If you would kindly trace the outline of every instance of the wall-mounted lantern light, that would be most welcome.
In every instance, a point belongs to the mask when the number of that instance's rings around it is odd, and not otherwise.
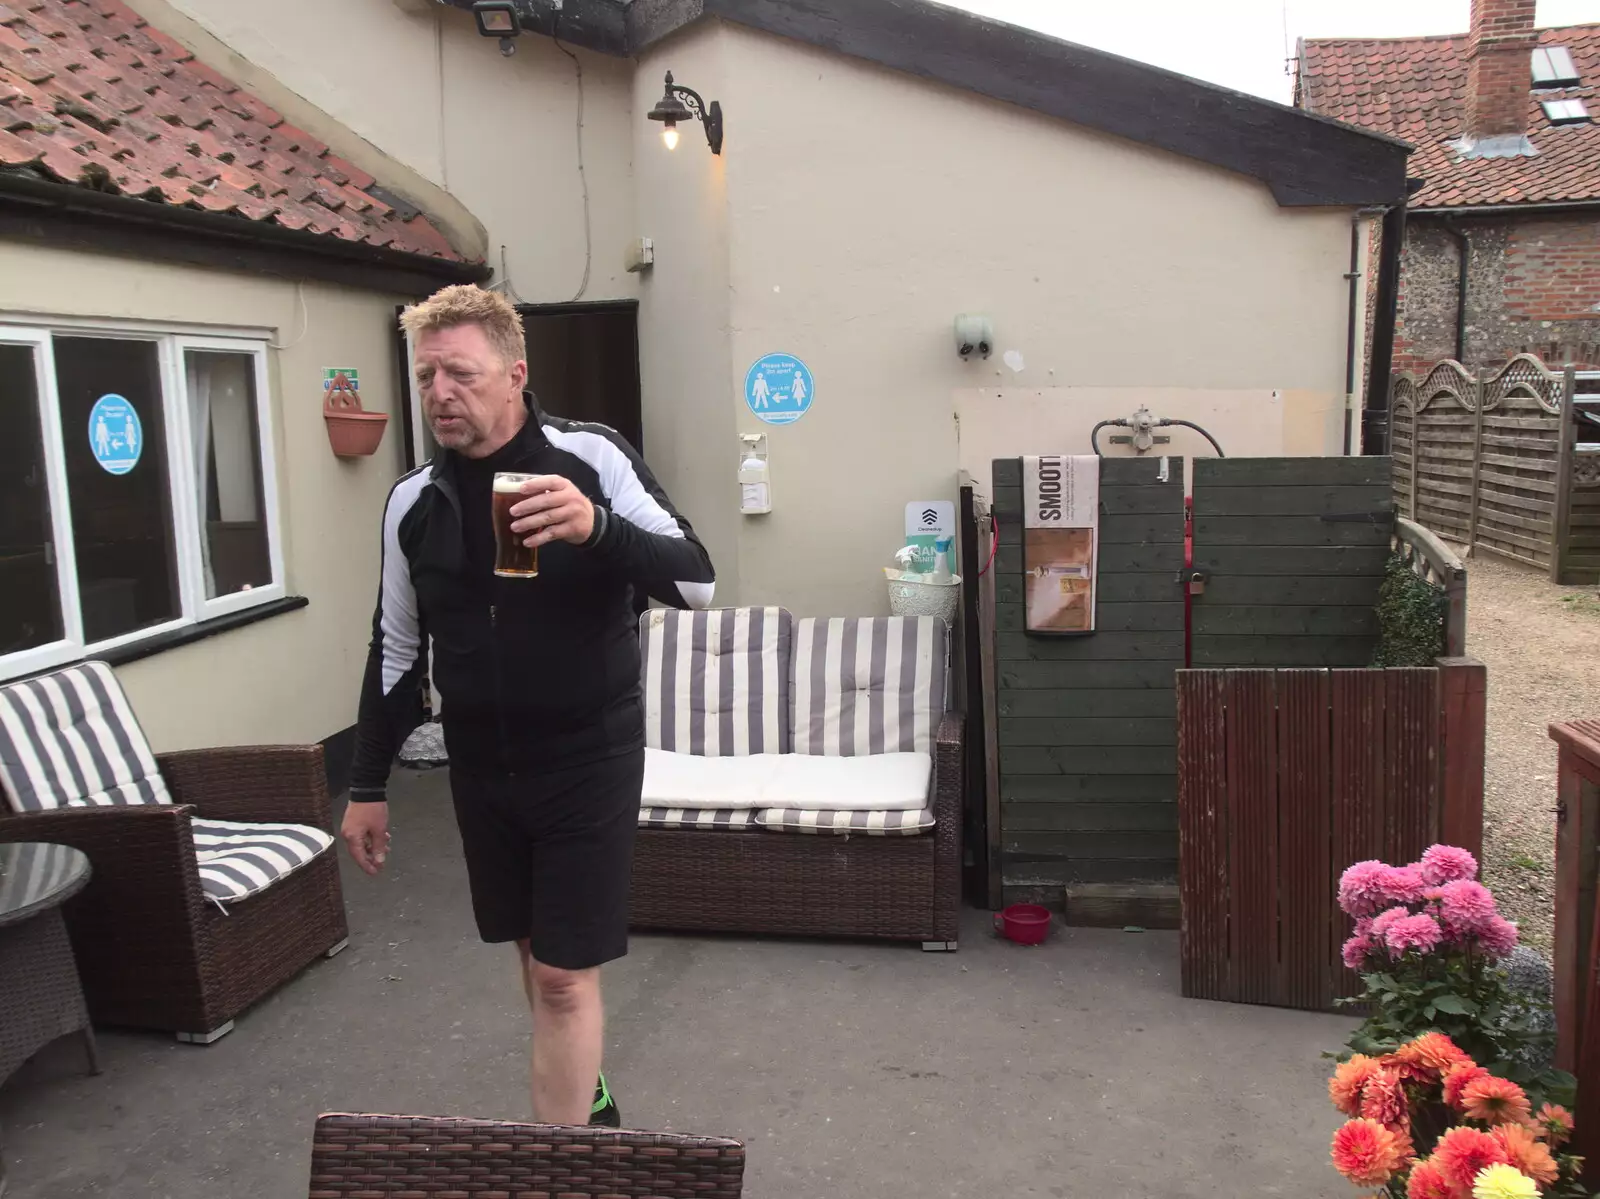
[[[647,115],[649,120],[662,122],[663,142],[669,150],[675,149],[679,139],[678,122],[699,118],[703,124],[712,154],[720,155],[723,142],[723,118],[719,101],[711,101],[708,106],[696,91],[676,84],[670,71],[666,74],[664,96]]]
[[[515,4],[510,0],[476,0],[472,9],[479,33],[485,37],[498,38],[502,54],[508,57],[515,53],[515,39],[521,31]]]

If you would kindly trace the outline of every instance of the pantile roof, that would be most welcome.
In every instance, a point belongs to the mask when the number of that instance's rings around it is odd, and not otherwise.
[[[1302,43],[1296,103],[1307,110],[1405,140],[1416,146],[1408,171],[1426,182],[1410,204],[1417,209],[1578,202],[1600,199],[1600,122],[1552,125],[1541,103],[1546,100],[1583,99],[1592,116],[1600,117],[1600,24],[1538,30],[1539,47],[1566,46],[1581,79],[1578,87],[1533,89],[1531,62],[1526,131],[1537,153],[1532,156],[1463,158],[1450,146],[1465,133],[1468,35],[1368,40],[1308,39]]]
[[[462,257],[424,214],[379,187],[373,176],[334,154],[326,144],[291,124],[273,108],[206,65],[119,0],[0,0],[0,170],[29,171],[44,179],[162,204],[183,206],[407,253],[458,262]]]

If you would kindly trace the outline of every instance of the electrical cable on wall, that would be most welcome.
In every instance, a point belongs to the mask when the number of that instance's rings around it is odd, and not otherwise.
[[[561,43],[559,34],[561,11],[558,7],[553,28],[552,38],[556,47],[574,62],[577,93],[577,113],[576,130],[578,169],[582,188],[585,237],[585,264],[582,282],[571,302],[576,302],[586,294],[592,272],[592,249],[591,208],[589,188],[587,182],[584,151],[583,124],[585,99],[583,71],[579,57]]]
[[[489,285],[488,290],[495,290],[502,291],[513,304],[525,304],[526,302],[520,295],[515,288],[509,269],[507,257],[507,247],[503,243],[500,248],[500,278],[495,282]]]
[[[286,350],[294,347],[304,340],[309,328],[309,320],[308,309],[304,293],[304,286],[303,282],[297,282],[295,286],[301,317],[301,328],[294,340],[284,344],[268,341],[268,348],[276,350]]]

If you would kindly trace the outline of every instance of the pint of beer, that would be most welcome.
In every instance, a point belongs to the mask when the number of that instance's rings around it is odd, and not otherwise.
[[[494,476],[492,496],[493,523],[496,545],[495,576],[511,578],[532,578],[538,575],[537,548],[525,546],[522,534],[513,533],[511,508],[523,499],[522,485],[537,476],[526,474],[499,472]]]

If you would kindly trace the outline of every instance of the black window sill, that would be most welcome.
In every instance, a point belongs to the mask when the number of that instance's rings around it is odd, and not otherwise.
[[[93,654],[92,658],[117,666],[135,661],[308,606],[310,600],[303,596],[288,596],[276,600]]]

